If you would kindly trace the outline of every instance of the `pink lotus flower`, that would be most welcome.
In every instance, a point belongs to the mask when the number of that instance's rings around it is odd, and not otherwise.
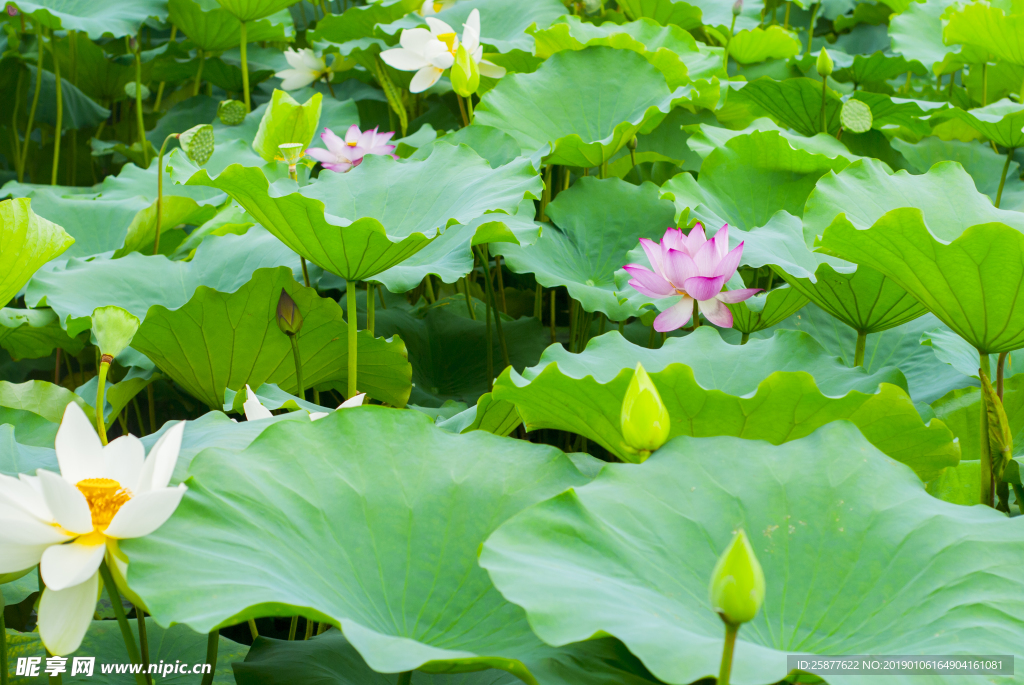
[[[698,223],[686,237],[680,229],[668,228],[659,244],[647,239],[639,240],[654,270],[635,264],[628,264],[623,267],[633,277],[629,282],[630,286],[649,297],[658,298],[682,295],[682,299],[658,315],[654,322],[654,329],[660,332],[674,331],[690,322],[693,311],[693,300],[697,301],[700,312],[712,323],[723,328],[732,328],[734,318],[724,303],[735,303],[747,300],[762,289],[756,287],[722,292],[723,286],[734,274],[739,264],[743,247],[742,241],[733,251],[728,249],[728,225],[723,226],[709,242],[706,238],[703,226]]]
[[[398,156],[390,153],[396,146],[387,144],[394,132],[378,133],[377,128],[363,132],[357,125],[352,125],[347,131],[344,139],[337,136],[327,127],[321,135],[327,149],[310,147],[305,151],[306,155],[322,163],[324,168],[336,172],[345,172],[360,164],[365,155],[388,155],[397,160]]]

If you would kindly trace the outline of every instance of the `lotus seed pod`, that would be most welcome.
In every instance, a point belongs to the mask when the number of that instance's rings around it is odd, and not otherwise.
[[[638,461],[643,461],[654,451],[661,447],[668,439],[670,431],[670,419],[669,414],[655,386],[641,364],[638,363],[624,398],[620,418],[622,434],[627,447],[638,455]]]
[[[720,557],[712,573],[710,588],[710,599],[713,608],[727,624],[738,625],[752,620],[758,612],[763,602],[765,594],[765,580],[762,568],[744,531],[740,529]]]
[[[305,147],[300,143],[283,143],[278,146],[283,158],[285,162],[291,166],[293,166],[301,160],[305,151]]]
[[[824,78],[832,74],[834,66],[834,63],[828,54],[826,49],[823,47],[820,52],[817,59],[816,66],[817,73]]]
[[[303,317],[296,304],[286,291],[282,289],[277,308],[276,316],[278,325],[282,332],[289,336],[297,335],[301,329],[303,322]]]
[[[227,126],[236,126],[243,123],[247,113],[244,102],[236,100],[224,100],[219,103],[218,107],[217,116],[222,123]]]
[[[192,161],[200,165],[205,164],[213,154],[214,148],[214,130],[210,123],[193,127],[180,134],[178,143]]]
[[[873,120],[872,112],[869,106],[864,102],[851,98],[844,103],[841,111],[840,118],[842,126],[847,130],[854,133],[864,133],[868,131],[872,128]]]

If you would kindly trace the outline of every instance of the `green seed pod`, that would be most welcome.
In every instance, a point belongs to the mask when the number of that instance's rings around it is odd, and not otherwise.
[[[192,161],[200,165],[205,164],[213,154],[214,148],[214,130],[210,123],[193,127],[180,134],[179,143],[182,149]]]
[[[285,162],[290,165],[296,165],[302,158],[306,148],[300,143],[281,143],[278,147]]]
[[[752,620],[758,612],[763,602],[765,594],[765,580],[762,568],[744,531],[740,530],[720,557],[713,571],[710,586],[710,599],[713,608],[727,624],[738,625]]]
[[[840,114],[841,125],[847,130],[853,133],[864,133],[868,131],[872,128],[873,120],[872,112],[869,106],[864,102],[851,98],[844,103]]]
[[[276,316],[278,325],[282,332],[289,336],[297,335],[301,329],[303,322],[303,317],[296,304],[286,291],[282,288],[281,293],[277,307]]]
[[[451,69],[451,82],[454,91],[462,97],[468,97],[477,91],[479,84],[479,73],[477,65],[471,58],[463,45],[460,45],[456,53],[455,61]]]
[[[122,308],[112,305],[94,309],[91,316],[92,324],[92,336],[103,355],[108,355],[112,358],[120,354],[129,346],[140,325],[140,320],[135,316]]]
[[[817,59],[816,66],[817,73],[824,78],[832,74],[835,65],[824,47],[821,50]]]
[[[217,113],[219,120],[224,124],[228,126],[234,126],[242,124],[247,113],[245,107],[244,102],[236,100],[224,100],[219,103]]]
[[[641,364],[638,363],[634,375],[629,384],[622,406],[620,420],[622,434],[628,451],[637,455],[636,462],[642,462],[654,451],[661,447],[668,439],[670,431],[670,419],[669,414],[655,386]]]

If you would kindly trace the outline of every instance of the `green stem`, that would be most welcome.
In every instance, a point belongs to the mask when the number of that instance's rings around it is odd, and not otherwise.
[[[692,325],[694,331],[701,325],[700,322],[699,305],[698,301],[694,298],[693,304],[692,321]]]
[[[165,87],[165,82],[161,81],[159,84],[156,99],[153,108],[155,112],[159,111]],[[171,27],[170,37],[168,42],[173,44],[176,40],[177,30],[177,26],[172,24]]]
[[[995,203],[995,207],[999,209],[1005,182],[1012,157],[1015,148],[1008,148],[1006,155],[1006,160],[1002,172]]]
[[[489,305],[494,311],[495,326],[498,336],[502,355],[503,365],[503,369],[510,366],[509,356],[502,326],[501,318],[494,287],[492,286],[489,265],[488,249],[486,245],[478,247],[485,274],[485,280]]]
[[[854,364],[855,367],[862,367],[865,354],[867,333],[862,331],[858,331],[855,353]]]
[[[470,124],[472,124],[474,120],[474,114],[472,100],[472,95],[466,98],[466,104],[468,115],[468,119]]]
[[[816,16],[821,4],[820,2],[813,5],[810,19],[808,39],[805,55],[809,56],[813,40],[816,21]]]
[[[412,671],[405,672],[399,673],[397,681],[397,685],[411,685]]]
[[[158,255],[160,238],[162,229],[162,186],[163,158],[167,143],[173,138],[177,138],[179,134],[170,134],[164,140],[159,151],[158,158],[158,167],[157,171],[158,179],[158,195],[156,221],[153,255]]]
[[[211,685],[214,681],[214,675],[216,670],[219,642],[219,631],[215,629],[208,634],[207,653],[205,663],[210,665],[210,671],[204,674],[200,685]]]
[[[980,457],[980,489],[979,493],[980,503],[990,507],[994,504],[992,500],[993,492],[993,483],[990,448],[988,437],[988,424],[987,413],[984,402],[980,402],[980,430],[979,435]],[[989,377],[990,372],[989,355],[979,350],[980,367],[979,372]]]
[[[103,583],[113,608],[131,664],[141,665],[140,655],[122,605],[120,596],[106,561],[104,559],[99,569]],[[135,677],[139,685],[148,685],[144,674],[138,672]]]
[[[470,291],[468,276],[463,278],[463,284],[466,304],[469,315],[472,320],[476,320],[475,312],[473,306]]]
[[[467,115],[464,102],[462,97],[456,93],[456,96],[460,111],[460,114],[463,122],[463,126],[465,127],[469,126],[469,119]]]
[[[6,605],[3,596],[2,591],[0,591],[0,685],[8,685],[9,680],[8,663],[8,651],[6,639],[6,629],[3,611]]]
[[[739,628],[739,625],[733,624],[726,622],[726,631],[719,676],[716,685],[729,685],[735,643]]]
[[[789,31],[790,23],[790,14],[792,6],[792,0],[788,0],[786,4],[786,8],[784,18],[784,28]]]
[[[723,69],[725,69],[727,74],[728,64],[729,49],[734,32],[737,15],[733,14],[729,32],[723,55]]]
[[[820,126],[821,132],[827,134],[826,119],[827,86],[827,76],[822,76],[822,96],[820,114]]]
[[[20,165],[18,172],[19,176],[19,182],[22,182],[24,177],[24,169],[28,154],[29,140],[34,124],[37,109],[41,90],[41,86],[43,55],[42,28],[41,24],[37,20],[35,23],[35,29],[38,57],[37,56],[36,79],[36,84],[26,130],[24,143],[19,157]]]
[[[304,640],[309,640],[313,635],[313,627],[314,623],[311,619],[307,618],[306,620],[305,629]]]
[[[311,287],[310,277],[309,276],[307,263],[305,258],[300,255],[301,268],[303,276],[304,284],[307,287]]]
[[[553,288],[550,292],[550,323],[549,321],[550,328],[551,344],[555,344],[557,342],[556,327],[556,290]]]
[[[240,28],[240,57],[242,72],[244,101],[247,113],[251,111],[251,106],[249,86],[249,77],[247,65],[247,30],[246,23],[242,20]]]
[[[155,400],[154,397],[154,390],[153,385],[151,382],[147,387],[147,392],[148,408],[150,428],[150,433],[155,433],[157,429]]]
[[[982,65],[982,107],[987,106],[987,85],[988,81],[987,70],[987,62]]]
[[[201,85],[203,70],[206,56],[204,50],[197,50],[199,59],[199,63],[193,86],[192,96],[198,96]]]
[[[425,296],[429,303],[432,304],[436,303],[436,296],[432,284],[432,280],[430,274],[427,274],[424,278],[425,292]]]
[[[297,631],[298,621],[298,615],[291,617],[291,619],[288,636],[288,641],[294,641]]]
[[[105,390],[106,378],[112,357],[109,355],[104,354],[98,371],[97,378],[98,379],[96,409],[95,407],[97,430],[103,446],[108,444],[103,413],[105,398]]]
[[[146,682],[152,685],[152,679],[149,674],[149,649],[147,629],[145,618],[145,612],[136,606],[135,609],[137,621],[141,659],[143,667],[143,672],[146,676]]]
[[[260,636],[256,625],[254,619],[250,618],[247,622],[253,641]]]
[[[539,221],[547,221],[546,213],[546,209],[551,199],[552,165],[548,164],[545,168],[544,175],[544,187],[542,195],[539,213]]]
[[[297,335],[292,334],[288,336],[291,344],[296,373],[297,391],[297,396],[304,400],[305,398],[305,387],[303,381],[301,361],[297,338]]]
[[[13,133],[13,151],[15,168],[19,171],[19,181],[21,183],[20,170],[23,166],[20,159],[21,143],[19,136],[17,122],[18,115],[20,108],[20,101],[21,89],[24,78],[25,70],[19,67],[18,78],[15,91],[15,98],[11,121],[11,129]]]
[[[62,116],[63,112],[62,95],[62,87],[59,64],[53,45],[54,38],[52,30],[50,32],[50,47],[53,58],[54,72],[56,84],[56,118],[53,162],[51,176],[51,185],[56,185],[57,181],[62,131]]]
[[[135,104],[138,133],[137,133],[144,163],[144,167],[148,167],[149,162],[147,142],[145,135],[145,127],[142,104],[141,61],[141,37],[136,41],[135,58]]]
[[[1008,352],[1003,352],[998,356],[996,375],[996,389],[998,397],[1002,402],[1004,393],[1004,382],[1005,364],[1008,356]]]
[[[494,376],[493,365],[493,347],[491,327],[491,319],[492,311],[490,299],[488,296],[485,307],[486,317],[486,332],[485,336],[486,356],[486,365],[489,390],[493,389],[493,380]]]
[[[366,326],[372,338],[374,334],[375,328],[375,311],[374,292],[377,285],[369,282],[366,285],[366,299],[367,317]]]
[[[346,291],[348,326],[348,393],[346,400],[354,397],[357,393],[357,342],[358,320],[356,302],[356,282],[346,279]]]
[[[739,344],[743,345],[747,344],[750,334],[749,332],[743,332],[741,338],[741,343]]]

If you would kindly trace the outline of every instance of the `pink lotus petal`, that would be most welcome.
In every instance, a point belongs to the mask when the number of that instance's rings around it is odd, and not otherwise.
[[[730,225],[726,224],[718,230],[712,240],[715,244],[716,248],[716,254],[719,260],[723,259],[729,250],[728,231]]]
[[[678,329],[686,325],[690,321],[693,311],[693,299],[684,296],[680,301],[659,314],[655,319],[653,323],[654,329],[659,332],[667,332]]]
[[[755,295],[763,289],[760,288],[747,288],[728,291],[724,291],[715,296],[715,299],[724,303],[736,303],[744,301]]]
[[[662,272],[662,256],[663,252],[661,246],[653,241],[645,238],[639,238],[640,244],[648,258],[654,271]]]
[[[337,163],[323,163],[324,170],[325,169],[336,172],[345,172],[349,170],[354,165],[347,162],[339,162]]]
[[[640,265],[634,264],[628,264],[623,267],[633,278],[629,281],[629,285],[648,297],[660,298],[677,294],[671,284],[659,275]]]
[[[347,146],[354,147],[359,143],[361,138],[363,135],[358,125],[354,124],[346,131],[344,142]]]
[[[339,156],[323,148],[307,148],[305,155],[324,164],[331,163],[337,163],[339,159]]]
[[[677,288],[681,288],[684,283],[689,279],[699,275],[696,265],[690,255],[683,251],[669,249],[663,259],[662,272],[665,278]]]
[[[673,249],[685,251],[685,237],[681,229],[669,227],[663,236],[661,243],[663,250]]]
[[[742,241],[738,246],[726,254],[717,264],[712,275],[719,276],[724,276],[726,280],[730,279],[735,272],[739,264],[741,257],[744,243]]]
[[[699,250],[706,242],[706,238],[704,228],[702,224],[698,222],[690,231],[685,240],[685,251],[692,256],[695,256]]]
[[[335,134],[329,128],[325,128],[321,136],[322,139],[330,151],[337,155],[343,154],[347,146],[343,140]]]
[[[713,298],[720,293],[726,279],[720,276],[716,277],[705,277],[700,276],[687,279],[684,284],[684,290],[691,296],[699,301],[705,301]]]
[[[718,275],[718,266],[719,260],[716,253],[716,244],[712,241],[707,241],[702,244],[693,257],[695,263],[698,271],[698,275],[708,277],[713,277]]]
[[[713,298],[698,303],[699,311],[712,323],[723,328],[731,328],[733,324],[733,317],[731,312],[726,305]]]

